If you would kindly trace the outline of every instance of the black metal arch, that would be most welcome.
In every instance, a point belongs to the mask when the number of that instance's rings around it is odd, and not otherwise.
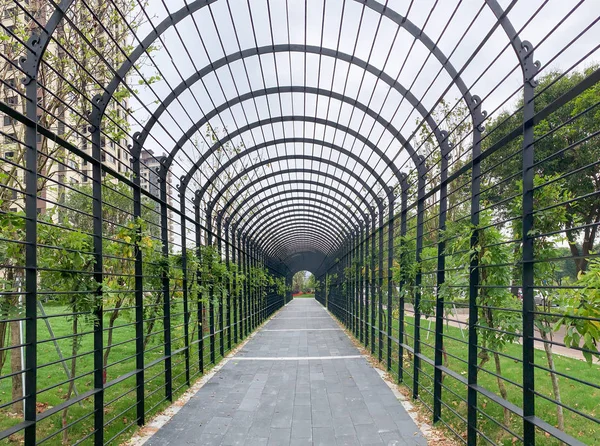
[[[279,175],[285,173],[297,172],[314,173],[317,175],[323,175],[334,179],[339,182],[342,182],[331,174],[324,175],[324,172],[308,169],[286,169],[288,170],[274,172],[271,174],[257,179],[248,184],[244,185],[237,193],[232,195],[221,211],[226,212],[229,207],[234,203],[235,198],[241,194],[245,190],[257,183],[271,176]],[[373,221],[375,217],[373,209],[368,202],[365,201],[366,206],[371,212],[373,216]],[[358,177],[357,180],[362,183],[365,190],[370,191],[368,185],[364,184],[364,181]],[[381,203],[373,192],[371,192],[374,201],[381,205]],[[199,216],[199,200],[196,198],[196,212]],[[219,191],[217,197],[215,197],[215,203],[220,197],[220,196],[226,188]],[[354,188],[349,189],[358,196],[356,197],[363,197]],[[302,181],[298,180],[291,180],[287,183],[307,182],[307,180]],[[232,178],[229,184],[234,184],[237,180],[236,178]],[[254,164],[252,168],[260,167],[260,164]],[[240,172],[240,176],[244,175],[246,171],[244,172]],[[210,225],[210,219],[206,222]],[[350,173],[351,175],[355,175],[354,173]],[[206,215],[210,215],[209,211]],[[282,186],[282,183],[277,184]]]
[[[207,151],[209,155],[205,157],[204,153],[190,170],[181,180],[180,190],[185,190],[194,173],[200,168],[202,164],[215,150],[224,145],[233,138],[245,132],[262,126],[280,122],[307,122],[332,127],[342,132],[349,134],[369,147],[383,159],[400,182],[401,172],[382,151],[366,138],[354,130],[325,119],[305,116],[291,116],[274,117],[253,122],[237,129],[218,141]],[[338,151],[366,166],[366,163],[350,151],[328,142],[309,138],[281,138],[276,140],[263,142],[249,148],[222,164],[220,168],[207,182],[201,189],[201,196],[216,176],[235,161],[252,152],[273,144],[282,144],[288,142],[305,142],[323,145]],[[421,159],[407,142],[398,133],[398,138],[416,160],[419,160],[418,167],[423,175],[424,172]],[[379,175],[374,173],[374,169],[369,166],[369,172],[381,182]],[[382,182],[384,190],[386,185]]]
[[[307,242],[314,240],[314,234],[308,229],[293,229],[288,232],[285,237],[286,246],[272,246],[270,251],[266,251],[268,255],[285,260],[288,269],[291,270],[293,268],[293,264],[288,262],[293,261],[293,255],[302,252],[306,253],[310,246],[307,246]],[[339,249],[327,249],[327,251],[323,252],[324,256],[318,266],[314,269],[320,273],[324,273],[330,266],[327,261],[327,259],[339,252]],[[310,268],[302,268],[305,269],[310,270]]]
[[[322,215],[326,215],[350,231],[357,230],[358,224],[352,221],[349,216],[342,214],[337,214],[329,207],[322,206],[313,200],[309,203],[304,203],[294,206],[293,200],[279,200],[277,209],[270,209],[269,212],[262,217],[252,215],[252,219],[247,220],[239,227],[244,232],[246,227],[250,228],[246,232],[250,233],[250,229],[259,226],[263,226],[268,223],[281,217],[288,218],[289,215],[295,214],[297,210],[308,211],[316,210]],[[319,200],[323,203],[327,202]]]
[[[352,233],[352,229],[346,225],[341,221],[337,222],[340,227],[331,223],[331,213],[322,213],[312,209],[308,211],[298,209],[293,211],[288,211],[289,215],[284,216],[280,213],[262,221],[252,227],[247,233],[250,238],[256,237],[255,242],[261,247],[260,241],[270,236],[272,242],[277,242],[277,232],[283,225],[293,221],[304,221],[304,218],[310,217],[320,221],[324,225],[323,229],[329,229],[334,236],[342,238]],[[278,221],[272,222],[276,217],[280,217]],[[336,242],[341,241],[338,238]]]
[[[333,165],[351,176],[354,176],[361,185],[372,196],[375,201],[377,201],[377,195],[372,190],[370,186],[361,178],[357,175],[352,170],[326,159],[318,157],[314,157],[309,155],[296,155],[292,156],[284,156],[261,161],[252,165],[246,170],[231,178],[227,184],[217,192],[211,203],[217,203],[223,194],[230,186],[238,181],[249,171],[276,161],[290,159],[304,159],[323,162],[321,163]],[[196,206],[199,206],[199,200],[200,194],[197,192],[196,199]],[[310,173],[305,169],[296,169],[296,171]],[[268,176],[264,176],[259,179],[264,180]],[[247,189],[247,185],[245,185],[243,189]],[[276,171],[280,173],[284,171]],[[288,171],[294,169],[287,169]]]
[[[438,124],[434,121],[431,115],[417,98],[399,82],[380,70],[355,56],[331,49],[307,45],[280,44],[276,45],[248,49],[237,53],[233,53],[205,67],[182,82],[163,100],[149,119],[144,128],[135,139],[143,146],[152,129],[164,112],[181,94],[206,75],[224,66],[242,58],[271,53],[290,52],[299,52],[316,54],[332,57],[357,66],[376,76],[408,100],[428,124],[439,143],[443,140]],[[380,115],[357,100],[333,91],[326,89],[307,86],[280,86],[263,89],[254,90],[231,99],[207,113],[187,132],[180,138],[175,147],[168,155],[164,166],[169,169],[177,153],[188,139],[205,124],[220,113],[235,105],[251,99],[265,95],[284,93],[308,93],[318,95],[325,95],[332,98],[352,105],[375,119],[387,129],[389,123],[383,124]]]
[[[304,212],[317,212],[323,216],[336,220],[336,222],[345,228],[350,231],[358,226],[353,223],[345,216],[332,212],[332,209],[311,203],[312,204],[302,204],[294,206],[294,204],[288,202],[275,209],[270,210],[267,214],[260,217],[253,215],[252,218],[245,221],[239,227],[243,232],[247,232],[249,235],[251,229],[262,227],[270,222],[274,219],[283,218],[287,218],[287,216],[299,211]],[[249,231],[245,231],[245,227],[249,227]],[[286,213],[287,215],[282,215]]]
[[[139,59],[147,50],[164,32],[190,15],[217,0],[196,0],[167,17],[149,33],[127,58],[103,93],[95,98],[94,105],[101,120],[110,101],[119,86],[126,78],[127,74]],[[475,116],[477,100],[474,100],[466,85],[450,61],[441,50],[427,35],[424,31],[420,29],[409,20],[387,6],[372,0],[355,0],[392,21],[410,33],[415,39],[420,41],[434,56],[452,79],[452,83],[456,85],[473,115]],[[478,120],[474,118],[474,124]]]
[[[244,224],[248,221],[259,217],[263,211],[272,207],[278,205],[292,201],[296,202],[300,201],[304,202],[304,201],[308,202],[307,205],[311,203],[318,203],[323,210],[327,206],[331,206],[331,203],[316,197],[308,197],[302,196],[296,197],[290,196],[271,201],[252,214],[247,214],[245,219],[239,222]],[[292,191],[287,190],[279,191],[269,196],[270,200],[281,195],[293,193],[316,193],[314,195],[326,197],[341,207],[337,210],[347,210],[351,212],[351,208],[345,208],[348,204],[334,197],[320,193],[307,189],[296,189]],[[350,213],[339,212],[339,215],[344,217],[345,221],[356,229],[358,228],[358,223],[353,219],[354,215]],[[238,207],[230,214],[229,219],[234,220],[237,213],[240,208]],[[349,202],[353,207],[354,204]],[[269,212],[274,212],[274,210]]]
[[[239,196],[246,190],[262,181],[279,175],[293,173],[304,172],[312,174],[319,175],[332,179],[341,184],[355,194],[370,212],[370,205],[366,198],[362,195],[350,184],[341,180],[330,174],[312,169],[307,171],[300,169],[286,169],[286,170],[274,172],[245,184],[242,188],[233,195],[223,207],[224,212],[230,208],[236,201]],[[322,187],[333,191],[333,187],[327,184],[302,178],[295,180],[288,180],[273,184],[266,185],[263,189],[256,190],[252,195],[252,199],[264,191],[279,186],[303,184]],[[364,221],[367,215],[357,203],[349,199],[356,209],[361,215]],[[295,190],[280,191],[281,193],[292,192],[296,191],[303,192],[305,189],[297,189]],[[232,218],[242,209],[238,207],[231,214]],[[349,197],[337,190],[335,190],[338,194]],[[275,193],[270,196],[276,196]]]
[[[319,239],[314,237],[314,229],[312,232],[310,227],[300,227],[294,228],[289,228],[289,232],[284,241],[287,243],[295,242],[299,246],[306,246],[306,242],[311,242],[315,246],[320,245],[322,250],[325,254],[329,254],[332,252],[331,247],[324,244]],[[280,251],[285,248],[273,246],[265,250],[266,255],[275,256],[278,249],[280,250],[279,257],[285,254],[289,254],[289,250]]]
[[[269,229],[263,233],[256,235],[255,243],[263,249],[267,251],[270,246],[276,246],[280,244],[280,239],[274,237],[278,230],[281,236],[283,230],[303,227],[307,229],[316,228],[326,232],[326,234],[318,234],[321,238],[329,243],[332,251],[339,246],[340,241],[350,233],[341,230],[326,219],[322,217],[314,216],[310,216],[310,214],[295,216],[293,220],[286,220]],[[274,238],[268,239],[269,236]],[[255,229],[254,234],[257,234]]]

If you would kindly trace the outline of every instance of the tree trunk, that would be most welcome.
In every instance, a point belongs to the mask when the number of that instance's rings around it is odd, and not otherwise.
[[[74,314],[72,323],[73,337],[72,336],[71,365],[70,376],[71,376],[65,401],[68,401],[71,397],[75,386],[76,370],[78,346],[78,317]],[[62,432],[62,442],[65,446],[69,444],[68,437],[68,429],[65,428],[68,424],[68,415],[69,407],[65,407],[62,412],[62,426],[64,430]]]
[[[10,321],[11,335],[11,346],[14,347],[10,349],[11,365],[11,371],[14,375],[12,377],[12,398],[13,402],[12,407],[13,412],[19,414],[23,414],[23,393],[22,374],[20,373],[22,370],[22,357],[20,343],[20,321]]]
[[[5,322],[0,322],[0,376],[2,375],[2,371],[7,357],[7,350],[4,349],[7,344],[8,338],[8,324]],[[8,318],[3,315],[2,317],[3,319]]]
[[[119,299],[116,303],[114,308],[109,319],[109,322],[107,338],[107,345],[104,353],[103,360],[103,383],[106,384],[107,378],[107,369],[108,361],[113,342],[113,334],[115,322],[119,315],[119,311],[125,299]]]
[[[548,341],[552,340],[550,334],[550,339],[544,330],[540,330],[541,337],[544,341],[544,349],[546,353],[548,366],[551,371],[550,374],[553,390],[554,397],[556,402],[557,420],[557,425],[560,430],[564,432],[564,418],[563,407],[559,404],[563,401],[561,401],[561,397],[558,377],[555,372],[555,366],[553,358],[553,354],[552,345]]]
[[[502,398],[507,401],[507,393],[504,381],[499,377],[502,376],[500,357],[498,353],[493,353],[495,364],[496,374],[498,375],[497,380],[498,387]],[[510,411],[506,408],[504,408],[504,423],[506,427],[510,427]]]
[[[157,308],[162,299],[162,293],[158,292],[154,303],[152,307],[151,314],[148,321],[146,334],[144,338],[143,350],[145,351],[154,327],[156,320],[156,316],[158,312]]]

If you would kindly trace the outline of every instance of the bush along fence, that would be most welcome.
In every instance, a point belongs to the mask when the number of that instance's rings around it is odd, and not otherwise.
[[[61,214],[60,225],[55,224],[56,216],[50,212],[39,218],[37,236],[38,253],[37,352],[37,434],[42,440],[67,444],[90,441],[95,434],[94,419],[98,414],[98,393],[102,393],[104,404],[102,412],[105,442],[126,438],[133,430],[171,403],[290,298],[288,281],[280,272],[266,265],[260,252],[242,239],[221,238],[223,234],[206,235],[206,240],[217,237],[216,243],[192,245],[178,251],[164,248],[170,239],[160,239],[160,218],[135,216],[133,198],[125,186],[107,180],[101,189],[111,204],[103,212],[102,277],[98,277],[93,233],[79,229],[92,226],[90,187],[76,187],[63,198],[70,211]],[[0,326],[0,390],[3,395],[0,422],[5,437],[17,442],[22,440],[15,422],[28,407],[21,372],[26,353],[22,342],[28,321],[21,295],[25,246],[26,217],[20,212],[0,214],[0,254],[2,258],[2,320]]]
[[[447,152],[441,159],[420,158],[425,168],[408,176],[386,200],[379,199],[364,223],[327,264],[327,272],[318,277],[316,298],[333,313],[431,416],[431,420],[447,429],[460,442],[471,444],[534,444],[596,444],[600,423],[595,402],[600,390],[600,263],[593,243],[597,228],[598,192],[597,181],[598,121],[593,122],[600,99],[597,66],[580,72],[553,73],[525,86],[524,97],[513,112],[505,112],[494,120],[486,120],[486,133],[476,130],[446,138]],[[467,136],[472,137],[472,162],[461,162],[460,154],[452,156]],[[469,109],[452,111],[457,120],[469,116]]]

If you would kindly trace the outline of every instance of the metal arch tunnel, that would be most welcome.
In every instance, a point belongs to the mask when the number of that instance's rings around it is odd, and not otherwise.
[[[22,430],[26,446],[40,441],[36,425],[57,412],[35,413],[38,393],[36,343],[38,263],[38,135],[42,135],[91,165],[94,278],[100,285],[106,276],[103,228],[104,192],[103,177],[107,174],[132,189],[133,219],[143,219],[145,199],[157,204],[162,254],[166,260],[180,254],[184,348],[171,350],[171,300],[163,298],[165,400],[173,401],[173,357],[184,356],[186,385],[190,386],[192,349],[198,349],[199,374],[209,367],[203,356],[206,341],[212,364],[291,299],[291,294],[265,284],[259,293],[251,278],[260,267],[289,285],[296,271],[312,271],[320,284],[315,296],[402,382],[408,382],[414,398],[431,393],[433,421],[445,423],[444,415],[453,410],[443,403],[443,375],[449,375],[466,388],[465,444],[476,445],[481,435],[478,402],[483,395],[522,419],[518,437],[529,446],[541,431],[572,445],[576,440],[535,415],[534,318],[533,232],[535,151],[533,125],[561,106],[560,100],[535,114],[536,78],[540,65],[534,59],[533,45],[522,39],[508,17],[516,1],[505,9],[495,0],[484,0],[482,9],[494,17],[493,25],[477,44],[473,56],[499,31],[520,72],[522,97],[521,128],[483,152],[487,114],[465,75],[467,65],[457,69],[436,39],[383,1],[355,0],[362,9],[411,36],[448,80],[446,89],[433,103],[370,60],[324,45],[278,43],[239,48],[177,79],[153,110],[144,105],[148,116],[133,135],[126,133],[132,159],[130,176],[103,164],[105,129],[115,121],[108,111],[122,90],[141,104],[145,102],[127,80],[138,71],[136,64],[156,45],[164,45],[164,38],[178,32],[176,27],[226,0],[195,0],[170,13],[144,35],[135,36],[135,45],[119,66],[110,66],[111,75],[91,100],[88,120],[91,155],[53,130],[36,124],[42,110],[38,102],[40,67],[57,30],[66,24],[74,26],[70,11],[78,2],[60,0],[44,26],[34,31],[20,62],[26,82],[24,114],[1,102],[1,110],[25,126],[25,212],[27,216],[25,258],[25,409],[23,422],[0,433],[1,440]],[[404,282],[394,283],[394,267],[404,255],[421,265],[424,248],[436,248],[436,291],[446,282],[445,238],[437,236],[433,246],[424,246],[428,231],[443,234],[449,212],[449,188],[468,177],[469,222],[474,229],[480,225],[482,163],[492,152],[522,136],[522,214],[514,217],[522,220],[523,356],[522,408],[488,391],[478,383],[477,312],[480,272],[477,260],[471,260],[469,277],[468,374],[459,377],[442,364],[444,297],[435,298],[435,358],[422,355],[421,302],[424,272],[415,268],[411,311],[398,296],[398,317],[391,310]],[[251,84],[246,64],[293,54],[344,63],[400,96],[392,114],[359,95],[324,85],[310,86],[307,82],[272,86]],[[219,261],[234,266],[233,279],[226,282],[227,296],[196,304],[197,339],[192,339],[191,288],[200,275],[188,265],[192,255],[206,256],[205,247],[215,247]],[[217,95],[188,128],[174,128],[172,112],[199,85],[226,77],[235,65],[244,67],[249,87],[230,95]],[[147,422],[143,336],[144,318],[144,257],[139,249],[135,257],[136,368],[128,374],[136,380],[136,424]],[[435,109],[450,91],[456,91],[466,111],[465,125],[469,127],[466,160],[460,169],[450,172],[453,147],[447,123],[436,121]],[[98,309],[100,323],[95,324],[93,389],[84,396],[94,400],[93,444],[104,444],[106,391],[118,382],[104,382],[102,356],[104,345],[103,309]],[[311,113],[306,106],[292,114],[272,112],[270,101],[281,101],[282,95],[328,101],[327,118]],[[142,188],[142,151],[155,147],[157,139],[164,150],[158,161],[159,197]],[[198,147],[193,138],[208,125],[223,123],[225,114],[234,120],[222,134]],[[410,130],[395,117],[402,104],[410,108],[420,123]],[[175,279],[164,273],[160,285],[163,296],[170,296]],[[428,152],[417,140],[418,129],[424,129],[433,149]],[[411,312],[414,323],[410,341],[404,331],[405,315]],[[221,151],[240,141],[239,150],[222,160]],[[432,199],[438,208],[432,223],[425,218]],[[381,134],[363,133],[362,125],[367,120]],[[412,357],[410,367],[392,363],[408,354]],[[328,116],[331,102],[339,106],[338,118]],[[174,177],[177,194],[171,198],[168,186]],[[474,230],[469,249],[478,245],[478,230]],[[237,122],[233,111],[244,110],[244,122]],[[423,362],[433,367],[433,377],[423,372]],[[350,115],[347,123],[340,116],[344,106]],[[170,221],[180,228],[174,241]],[[384,148],[386,144],[398,146],[397,154]],[[246,115],[245,107],[254,108],[257,114]],[[598,78],[596,70],[585,85]],[[190,161],[182,168],[180,157]],[[414,227],[414,239],[406,238]]]

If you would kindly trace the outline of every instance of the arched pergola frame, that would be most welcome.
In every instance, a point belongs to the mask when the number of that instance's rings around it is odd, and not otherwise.
[[[522,197],[523,377],[523,411],[503,400],[494,401],[523,418],[523,441],[534,445],[536,428],[568,442],[570,438],[538,418],[535,413],[534,341],[535,337],[534,270],[533,200],[534,182],[534,95],[539,64],[534,61],[533,45],[521,39],[508,18],[513,3],[505,10],[494,0],[485,0],[497,20],[490,34],[498,27],[502,29],[514,51],[523,75],[523,193]],[[51,131],[38,127],[37,83],[40,64],[56,29],[66,20],[74,0],[61,0],[41,31],[34,31],[26,46],[27,54],[21,61],[25,78],[27,103],[25,113],[10,112],[25,125],[26,172],[25,212],[28,216],[26,231],[24,282],[26,330],[24,421],[19,429],[25,431],[25,444],[36,444],[36,371],[37,360],[35,355],[37,310],[35,300],[38,277],[36,245],[37,235],[37,134],[52,135]],[[55,141],[90,162],[92,169],[94,278],[99,283],[103,283],[102,210],[102,173],[110,171],[101,161],[101,129],[107,106],[137,61],[162,34],[186,18],[218,0],[196,0],[168,16],[145,37],[117,71],[102,95],[95,98],[91,115],[92,153],[87,155],[58,136]],[[441,155],[440,186],[434,191],[425,191],[424,159],[414,157],[413,162],[418,173],[416,203],[408,204],[406,180],[399,182],[401,190],[400,234],[406,234],[406,217],[409,208],[416,208],[417,228],[421,228],[425,193],[439,193],[439,230],[443,232],[447,212],[448,158],[451,149],[447,136],[431,119],[431,115],[411,93],[396,82],[390,83],[387,75],[360,59],[325,48],[301,45],[273,45],[269,47],[253,48],[228,56],[216,63],[222,66],[246,57],[294,51],[324,55],[351,63],[378,77],[402,94],[419,112],[437,140]],[[388,19],[412,35],[436,58],[459,91],[469,110],[473,127],[471,201],[471,225],[479,225],[481,167],[481,136],[486,115],[481,109],[481,101],[469,91],[461,76],[464,69],[456,70],[435,42],[407,18],[375,0],[355,0],[366,8]],[[477,397],[481,390],[477,380],[477,290],[479,282],[479,265],[472,260],[469,284],[469,370],[466,378],[456,378],[467,386],[468,398],[467,443],[474,445],[477,440]],[[284,271],[287,258],[265,258],[276,249],[283,249],[286,245],[257,243],[279,229],[267,220],[262,224],[254,224],[251,217],[227,223],[225,243],[238,226],[242,228],[244,243],[232,243],[231,251],[244,256],[244,260],[277,264]],[[375,247],[375,235],[378,229],[382,248],[383,208],[380,199],[375,198],[379,210],[368,209],[354,222],[345,216],[336,220],[347,222],[347,229],[365,225],[356,235],[349,230],[347,242],[338,248],[341,260],[365,255],[360,251]],[[150,196],[140,185],[140,152],[163,111],[190,85],[183,81],[152,115],[145,129],[132,140],[133,178],[111,173],[133,189],[134,216],[141,217],[141,196]],[[212,238],[212,229],[200,227],[199,220],[186,214],[185,206],[187,183],[180,190],[180,209],[171,208],[162,186],[159,200],[164,255],[169,256],[169,235],[164,222],[168,211],[174,211],[181,220],[183,261],[185,270],[186,224],[195,225],[197,241],[202,230],[208,230]],[[223,111],[258,95],[278,94],[282,92],[327,95],[347,104],[354,100],[338,93],[309,87],[288,86],[258,90],[229,100],[206,115],[205,123]],[[101,355],[94,354],[94,389],[88,396],[94,398],[95,442],[100,445],[104,442],[103,426],[104,388]],[[443,336],[435,339],[433,421],[441,420],[442,358]],[[136,359],[137,423],[144,424],[144,361],[142,355]],[[419,396],[419,310],[415,314],[415,347],[413,396]],[[143,306],[143,259],[139,252],[136,256],[136,277],[135,306]],[[175,155],[189,139],[186,134],[164,160],[160,176],[163,184]],[[102,308],[97,313],[100,321],[94,328],[94,352],[101,352],[103,344]],[[394,233],[394,191],[384,187],[389,203],[388,234]],[[438,286],[444,283],[444,241],[438,241]],[[436,332],[443,333],[443,299],[438,297],[436,304]],[[187,80],[192,83],[219,68],[215,66],[198,71]],[[137,348],[141,348],[143,321],[136,320]],[[376,112],[354,102],[356,108],[372,118]],[[423,233],[417,232],[417,262],[421,254]],[[326,264],[329,270],[341,271],[339,260]],[[183,276],[184,300],[187,304],[187,277]],[[168,296],[169,278],[163,277],[163,288]],[[282,207],[267,213],[275,220],[277,211],[288,208]],[[356,328],[357,322],[345,317],[344,321]],[[168,370],[171,353],[168,349],[165,353]],[[477,230],[470,245],[477,246]],[[172,377],[167,370],[164,378],[169,383]],[[167,383],[167,398],[173,397]],[[101,300],[103,293],[100,288],[96,294]],[[266,211],[275,201],[258,212]],[[257,240],[245,239],[256,234]],[[409,137],[402,146],[411,144]],[[418,292],[414,304],[418,308]],[[394,247],[389,235],[390,250]],[[401,355],[405,346],[399,345]],[[217,236],[222,241],[220,229]]]

